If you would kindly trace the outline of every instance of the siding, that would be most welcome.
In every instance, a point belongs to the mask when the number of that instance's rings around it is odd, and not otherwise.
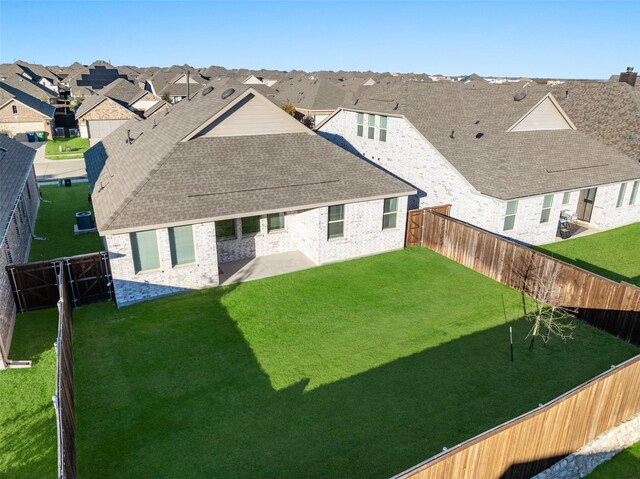
[[[204,129],[198,136],[206,137],[237,136],[305,132],[310,132],[306,127],[291,117],[282,114],[277,107],[264,97],[250,95],[211,125]]]
[[[547,97],[536,107],[532,110],[510,130],[515,132],[520,131],[551,130],[571,129],[571,127],[567,122],[551,99]]]

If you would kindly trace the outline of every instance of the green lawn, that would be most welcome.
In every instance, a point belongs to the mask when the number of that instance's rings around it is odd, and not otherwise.
[[[640,286],[640,223],[635,223],[630,225],[591,235],[563,241],[537,247],[539,251],[552,255],[557,258],[616,281],[625,281]]]
[[[586,477],[590,479],[636,479],[640,478],[640,442],[637,443],[616,455],[610,460],[597,467],[593,472]]]
[[[83,153],[90,147],[88,138],[75,137],[73,138],[55,138],[46,142],[45,149],[45,159],[59,160],[79,158],[83,158]],[[67,152],[67,147],[71,149]],[[60,147],[62,147],[62,151],[60,151]]]
[[[572,342],[552,341],[528,351],[528,323],[518,318],[523,314],[520,294],[426,249],[415,248],[246,283],[189,293],[120,309],[109,303],[75,309],[74,334],[79,471],[81,477],[304,478],[386,478],[441,451],[535,407],[640,352],[637,348],[580,322]],[[509,323],[514,328],[515,362],[510,362],[503,298]]]
[[[35,236],[47,238],[43,240],[33,239],[29,258],[31,262],[100,251],[105,250],[102,241],[97,233],[89,233],[81,235],[74,235],[73,225],[76,223],[75,212],[90,210],[91,206],[87,199],[89,191],[87,183],[75,183],[70,187],[60,187],[56,185],[41,186],[42,199],[38,213],[35,230]]]
[[[52,397],[55,393],[55,351],[53,345],[57,332],[57,310],[47,310],[18,315],[9,356],[15,360],[32,360],[33,364],[30,369],[12,369],[0,371],[0,477],[9,479],[26,479],[56,477],[57,458],[56,453],[56,425]]]

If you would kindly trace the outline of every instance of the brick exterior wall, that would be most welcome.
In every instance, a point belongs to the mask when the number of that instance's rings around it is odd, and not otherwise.
[[[236,221],[237,239],[216,241],[214,222],[194,225],[194,235],[196,262],[190,265],[171,266],[171,262],[168,229],[158,229],[157,234],[161,266],[159,270],[135,274],[129,234],[106,235],[106,243],[110,258],[118,306],[124,306],[138,302],[181,292],[219,285],[218,264],[291,251],[300,251],[317,264],[322,264],[400,249],[404,246],[407,197],[399,198],[396,228],[382,231],[383,199],[345,205],[345,238],[327,240],[327,208],[321,208],[292,212],[285,215],[285,230],[268,233],[266,216],[261,217],[261,232],[242,238],[240,220]]]
[[[543,244],[555,241],[561,209],[569,209],[575,212],[578,205],[579,191],[572,192],[570,204],[562,205],[563,192],[555,193],[549,223],[540,223],[544,195],[520,198],[514,229],[503,232],[504,219],[507,202],[478,193],[455,169],[406,119],[398,117],[388,117],[387,142],[381,142],[377,139],[369,139],[365,137],[357,137],[357,112],[341,111],[321,127],[318,133],[341,147],[398,176],[411,184],[419,190],[419,195],[409,198],[409,209],[450,203],[452,216],[493,232],[532,244]],[[590,224],[598,228],[606,229],[640,221],[640,192],[635,205],[628,205],[633,182],[628,182],[624,207],[616,208],[617,196],[621,184],[599,186]]]
[[[107,120],[130,119],[137,115],[133,112],[125,108],[111,100],[107,99],[92,109],[80,118],[77,120],[80,122],[84,122],[92,120]]]
[[[17,101],[13,100],[0,109],[0,131],[8,130],[14,134],[19,133],[25,133],[28,131],[45,131],[51,139],[52,131],[51,119],[46,118],[41,114]],[[16,114],[13,113],[13,105],[17,110]]]
[[[8,275],[5,270],[5,266],[12,263],[22,263],[27,261],[32,238],[32,233],[36,218],[39,201],[39,192],[34,171],[32,167],[16,209],[10,221],[4,240],[0,242],[0,340],[5,351],[9,351],[16,313],[16,308],[12,294]]]

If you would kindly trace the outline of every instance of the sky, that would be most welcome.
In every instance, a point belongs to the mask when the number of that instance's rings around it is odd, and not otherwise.
[[[20,60],[48,65],[68,65],[76,61],[86,65],[100,58],[115,65],[166,66],[186,63],[195,67],[220,65],[228,68],[326,70],[370,70],[380,72],[463,74],[565,78],[607,78],[633,65],[640,69],[640,1],[533,1],[463,2],[321,1],[185,1],[151,0],[135,2],[90,0],[45,2],[0,0],[0,63]]]

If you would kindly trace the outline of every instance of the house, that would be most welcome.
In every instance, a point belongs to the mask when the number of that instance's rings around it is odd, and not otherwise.
[[[59,95],[58,93],[45,87],[40,83],[36,83],[22,74],[12,73],[2,77],[1,81],[6,84],[23,92],[45,103],[48,103],[52,105],[56,105],[58,101]]]
[[[116,80],[102,90],[100,94],[109,98],[119,103],[129,109],[136,112],[141,113],[155,105],[157,102],[162,101],[159,97],[147,91],[140,88],[127,80],[121,78]]]
[[[69,87],[71,95],[75,98],[82,97],[86,97],[94,93],[100,93],[101,90],[119,78],[129,79],[127,75],[108,63],[103,61],[97,61],[86,67],[84,67],[74,74],[67,77],[62,81]]]
[[[55,107],[4,82],[0,82],[0,133],[8,134],[12,136],[34,131],[43,131],[51,138],[52,132],[55,125],[54,119]]]
[[[170,69],[162,70],[155,73],[146,83],[145,89],[151,92],[155,95],[166,100],[168,98],[169,102],[174,104],[186,98],[187,94],[192,95],[201,90],[207,81],[203,76],[196,72],[185,71],[178,67],[171,67]]]
[[[4,268],[9,264],[27,262],[39,201],[39,192],[33,166],[35,150],[3,135],[0,135],[0,269],[4,273],[0,275],[0,370],[5,365],[13,331],[16,309],[8,277]]]
[[[640,201],[639,195],[640,163],[575,126],[547,87],[528,83],[496,85],[475,81],[466,84],[442,82],[421,83],[396,80],[361,89],[355,101],[338,110],[317,127],[318,133],[339,145],[407,181],[417,188],[419,194],[410,199],[410,208],[451,204],[451,215],[494,232],[536,245],[556,240],[562,210],[577,215],[576,227],[604,229],[640,221]]]
[[[281,253],[293,253],[311,266],[403,248],[404,243],[407,197],[416,190],[322,138],[294,119],[250,86],[228,81],[220,81],[178,104],[162,117],[130,121],[87,151],[85,157],[97,227],[109,253],[117,301],[119,306],[178,292],[218,285],[227,279],[237,263]]]
[[[137,114],[113,99],[103,95],[95,95],[86,98],[77,109],[75,113],[80,132],[82,138],[100,139],[105,137],[114,131],[129,120],[138,116]]]
[[[50,70],[44,66],[36,64],[32,64],[22,61],[17,61],[16,65],[22,70],[22,74],[34,82],[40,85],[50,91],[58,94],[58,86],[60,79]]]

